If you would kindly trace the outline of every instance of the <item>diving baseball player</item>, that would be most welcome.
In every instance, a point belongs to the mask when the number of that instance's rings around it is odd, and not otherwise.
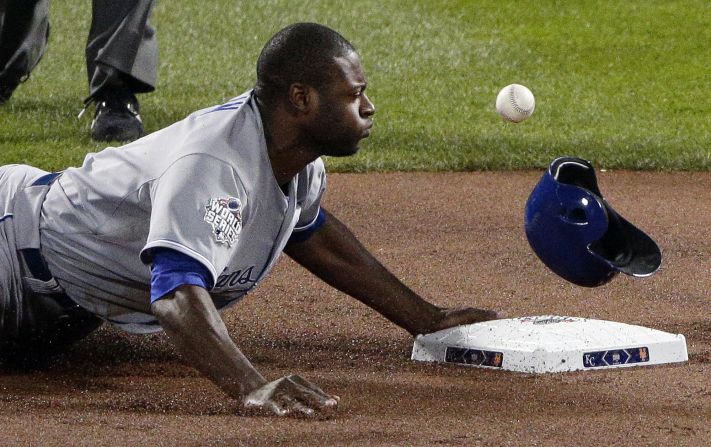
[[[25,165],[0,167],[0,196],[6,208],[0,226],[2,257],[2,350],[15,353],[54,347],[80,339],[104,321],[139,334],[163,329],[187,359],[230,396],[251,407],[283,415],[310,415],[337,407],[338,399],[296,375],[269,381],[258,372],[231,339],[218,313],[236,303],[261,282],[284,252],[327,283],[365,303],[413,335],[494,318],[497,313],[473,308],[447,309],[430,304],[397,280],[355,238],[349,230],[320,204],[327,184],[321,155],[344,156],[356,153],[359,142],[370,134],[375,108],[365,93],[367,83],[357,52],[340,34],[319,24],[299,23],[281,30],[264,46],[257,64],[256,88],[220,106],[199,110],[181,121],[123,147],[88,155],[81,167],[50,174]]]

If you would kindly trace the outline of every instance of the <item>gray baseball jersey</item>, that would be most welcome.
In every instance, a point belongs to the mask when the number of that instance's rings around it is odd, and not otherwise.
[[[71,298],[93,313],[131,332],[150,332],[160,329],[150,311],[150,271],[151,249],[162,247],[174,249],[202,263],[211,273],[215,287],[210,291],[218,310],[234,303],[260,282],[274,265],[293,231],[305,230],[317,219],[325,184],[325,170],[320,158],[311,163],[289,183],[287,196],[276,182],[268,155],[260,115],[255,101],[250,91],[225,104],[195,112],[182,121],[120,148],[111,148],[87,155],[82,167],[67,169],[51,187],[42,206],[40,229],[42,252],[53,275]]]

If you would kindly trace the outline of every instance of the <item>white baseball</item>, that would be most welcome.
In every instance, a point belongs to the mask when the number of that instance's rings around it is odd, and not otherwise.
[[[496,97],[496,109],[498,114],[505,120],[517,123],[526,119],[534,112],[535,106],[535,99],[531,91],[525,86],[517,84],[512,84],[503,88]]]

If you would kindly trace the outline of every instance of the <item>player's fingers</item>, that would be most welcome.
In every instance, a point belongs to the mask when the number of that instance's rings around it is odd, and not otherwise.
[[[295,417],[305,417],[309,418],[314,417],[316,413],[313,409],[306,405],[300,402],[293,403],[291,415]]]
[[[299,401],[312,408],[319,410],[329,410],[336,409],[338,405],[338,399],[329,395],[324,395],[318,394],[306,388],[302,388],[301,392],[295,396]]]
[[[335,408],[338,404],[340,400],[340,397],[326,393],[321,388],[297,375],[291,375],[288,379],[303,389],[303,390],[301,395],[307,404],[319,408]]]
[[[294,406],[299,403],[294,399],[284,394],[280,394],[275,396],[270,396],[263,400],[249,400],[245,401],[244,406],[248,409],[265,411],[265,412],[274,414],[278,416],[288,416],[292,411]]]
[[[247,410],[256,411],[262,411],[275,414],[279,416],[283,416],[287,415],[289,411],[288,400],[289,394],[284,385],[284,378],[268,383],[252,392],[244,398],[243,405]]]
[[[315,416],[316,414],[315,410],[305,403],[297,396],[281,395],[270,401],[274,412],[280,416],[303,417],[310,418]]]
[[[244,400],[244,407],[249,410],[259,409],[281,416],[307,417],[322,416],[328,417],[331,409],[335,409],[338,403],[338,397],[330,396],[315,385],[298,376],[294,375],[285,377],[269,383],[251,393]]]
[[[288,415],[290,411],[288,407],[284,405],[279,404],[272,401],[268,401],[264,407],[265,407],[271,411],[278,416],[286,416]]]
[[[296,374],[291,374],[293,375],[288,376],[288,380],[300,386],[308,389],[319,394],[326,395],[326,393],[319,387]]]
[[[273,414],[279,416],[285,416],[289,413],[286,407],[272,400],[259,401],[255,399],[244,400],[243,406],[249,414],[257,415],[260,414]]]
[[[336,399],[332,398],[325,399],[317,395],[311,391],[304,388],[304,393],[298,395],[299,404],[295,405],[296,412],[292,413],[291,416],[296,417],[303,417],[323,419],[324,420],[332,418],[336,413],[338,402]]]
[[[312,391],[318,395],[325,397],[333,397],[321,389],[320,387],[296,374],[288,376],[288,379],[296,384],[308,389]]]

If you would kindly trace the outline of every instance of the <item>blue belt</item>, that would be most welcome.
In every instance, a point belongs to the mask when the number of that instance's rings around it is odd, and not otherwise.
[[[35,248],[17,250],[23,259],[30,275],[35,279],[43,281],[49,281],[54,278],[48,267],[46,262],[39,249]],[[68,315],[83,309],[70,297],[60,288],[55,292],[51,293],[52,298],[66,311]],[[30,186],[43,186],[52,184],[61,174],[61,172],[54,172],[43,175],[34,181]]]
[[[42,281],[48,281],[52,279],[52,275],[47,266],[46,262],[42,256],[39,249],[33,248],[18,250],[23,258],[32,277]],[[49,185],[55,181],[61,174],[61,172],[51,172],[40,177],[31,184],[31,186],[38,186]]]
[[[32,186],[38,186],[47,185],[51,184],[55,180],[63,173],[61,172],[53,172],[44,175],[35,180],[31,185]]]

